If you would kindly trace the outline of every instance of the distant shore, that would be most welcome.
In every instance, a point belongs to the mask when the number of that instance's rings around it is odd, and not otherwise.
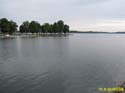
[[[97,31],[71,31],[68,33],[80,33],[84,34],[85,33],[90,34],[88,33],[93,34],[102,34],[100,33],[105,34],[125,34],[125,32],[103,32],[99,31],[101,32]]]

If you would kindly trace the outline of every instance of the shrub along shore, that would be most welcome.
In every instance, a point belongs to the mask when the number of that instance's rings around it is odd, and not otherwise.
[[[18,27],[17,23],[11,20],[10,21],[6,18],[2,18],[1,20],[0,18],[0,31],[1,35],[7,35],[5,34],[14,35],[24,35],[22,34],[29,35],[34,35],[32,34],[37,35],[51,35],[64,34],[69,33],[69,26],[66,24],[65,24],[63,20],[59,20],[59,21],[52,23],[54,24],[46,23],[42,24],[42,25],[38,22],[37,21],[33,21],[29,22],[30,21],[25,21],[19,26]],[[19,30],[16,29],[19,28]]]

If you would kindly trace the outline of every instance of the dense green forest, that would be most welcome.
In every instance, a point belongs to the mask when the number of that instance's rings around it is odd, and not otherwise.
[[[24,21],[19,27],[19,31],[17,31],[18,26],[16,22],[12,21],[10,21],[6,18],[2,18],[1,20],[0,18],[0,32],[3,34],[12,34],[17,32],[24,33],[33,33],[31,34],[36,33],[40,33],[38,34],[43,33],[68,33],[69,31],[69,27],[66,23],[65,25],[63,20],[59,20],[58,22],[54,22],[53,24],[45,23],[41,25],[39,22],[35,21],[30,21],[32,22],[26,21]]]

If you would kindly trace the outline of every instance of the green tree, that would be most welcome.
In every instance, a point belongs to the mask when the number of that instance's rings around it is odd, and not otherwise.
[[[16,22],[12,21],[9,21],[9,25],[10,29],[9,30],[9,34],[13,34],[12,33],[17,31],[18,24],[17,26]]]
[[[43,25],[41,25],[41,33],[45,33],[45,26]]]
[[[50,24],[49,27],[49,33],[53,33],[53,24]]]
[[[65,24],[64,27],[63,32],[65,33],[69,33],[69,26]]]
[[[42,24],[44,25],[39,25],[41,24],[36,21],[34,21],[28,22],[30,21],[25,21],[21,24],[19,28],[21,33],[29,33],[27,32],[36,33],[68,33],[69,31],[69,27],[66,23],[65,26],[63,20],[59,20],[59,21],[52,24],[46,23]],[[5,18],[1,18],[3,19],[0,19],[0,30],[2,33],[6,33],[11,34],[16,31],[17,31],[17,27],[18,27],[16,23],[17,22],[11,21],[7,21],[9,20]]]
[[[30,25],[29,21],[24,21],[22,25],[20,25],[20,32],[23,33],[28,33],[29,31],[29,23]]]
[[[42,32],[45,33],[51,33],[52,31],[51,27],[49,23],[44,23],[42,26]]]
[[[58,33],[59,31],[59,27],[57,23],[55,22],[52,27],[52,32],[54,33]]]
[[[64,22],[61,20],[60,19],[57,23],[59,27],[59,28],[58,32],[61,33],[63,32],[64,26]]]
[[[17,31],[17,27],[18,27],[16,23],[17,22],[11,21],[7,21],[9,20],[5,18],[1,18],[3,19],[0,19],[0,28],[1,32],[5,34],[6,33],[7,34],[11,34],[16,31]]]
[[[10,26],[9,22],[6,18],[2,18],[1,20],[0,18],[0,24],[1,32],[4,33],[9,33],[10,28],[9,24]]]
[[[40,24],[36,21],[32,21],[31,23],[30,21],[29,28],[30,32],[33,33],[39,33],[41,29],[41,28]]]
[[[24,29],[25,30],[23,25],[20,25],[19,29],[20,33],[24,33]]]

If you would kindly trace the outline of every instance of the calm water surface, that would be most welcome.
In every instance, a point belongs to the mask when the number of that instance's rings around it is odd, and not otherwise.
[[[121,34],[73,34],[73,35],[58,37],[57,36],[29,38],[23,38],[19,37],[8,39],[0,39],[0,93],[101,93],[96,88],[103,87],[114,87],[125,79],[125,35]]]

